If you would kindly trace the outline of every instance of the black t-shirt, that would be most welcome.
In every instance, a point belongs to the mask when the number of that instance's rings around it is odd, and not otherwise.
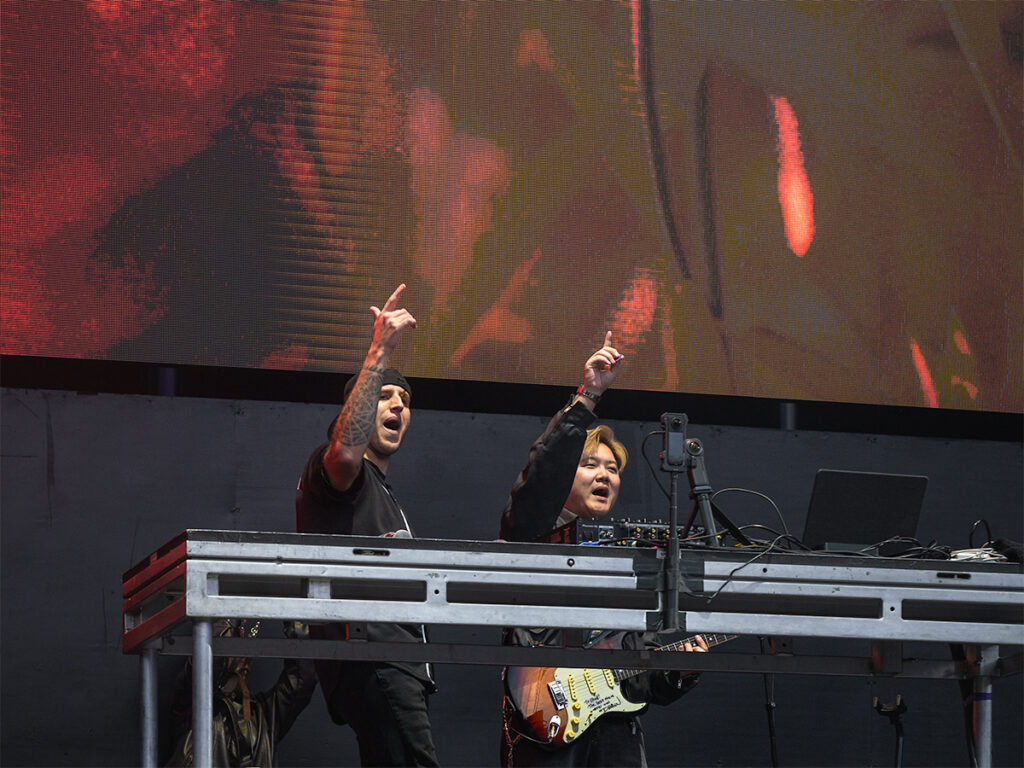
[[[411,531],[400,507],[386,484],[384,477],[376,465],[363,458],[361,471],[348,491],[338,491],[331,484],[326,474],[323,459],[328,444],[324,444],[317,448],[308,461],[297,489],[296,506],[297,531],[301,533],[319,533],[353,535],[378,536],[403,529]]]
[[[310,456],[298,485],[296,499],[296,528],[298,532],[370,536],[378,536],[400,530],[411,530],[402,510],[386,484],[384,476],[374,464],[364,458],[358,476],[347,491],[339,491],[332,486],[322,462],[328,444],[322,444]],[[369,622],[364,625],[367,640],[395,642],[424,642],[425,638],[421,626],[387,623]],[[311,636],[332,639],[345,639],[357,635],[354,624],[311,625]],[[411,674],[432,690],[434,685],[426,665],[401,662],[383,662]],[[331,679],[337,675],[338,662],[318,661],[317,666],[325,693],[329,693]]]

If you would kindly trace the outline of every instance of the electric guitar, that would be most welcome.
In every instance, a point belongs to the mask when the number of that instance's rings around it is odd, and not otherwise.
[[[622,694],[621,682],[650,670],[637,669],[565,668],[543,667],[507,667],[503,674],[509,699],[523,719],[518,730],[523,736],[541,744],[552,746],[563,746],[575,740],[603,715],[612,712],[629,713],[644,709],[648,704],[632,702]],[[709,648],[735,639],[738,635],[702,634]],[[687,643],[695,643],[695,635],[655,649],[657,651],[677,651]]]

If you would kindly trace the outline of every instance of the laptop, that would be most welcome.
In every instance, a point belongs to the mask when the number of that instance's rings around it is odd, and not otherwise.
[[[893,537],[915,538],[928,477],[920,475],[894,474],[831,469],[819,469],[815,477],[802,542],[810,548],[832,551],[854,551],[869,547]]]

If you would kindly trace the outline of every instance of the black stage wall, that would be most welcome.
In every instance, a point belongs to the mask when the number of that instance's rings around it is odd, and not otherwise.
[[[138,659],[120,654],[120,580],[123,571],[186,527],[292,531],[294,486],[307,454],[320,440],[335,409],[328,405],[7,389],[2,392],[2,764],[6,766],[114,766],[138,762]],[[743,487],[767,494],[779,505],[792,532],[801,532],[815,470],[821,467],[917,473],[930,476],[919,532],[920,539],[965,549],[972,522],[983,517],[994,535],[1022,540],[1022,447],[1020,443],[785,430],[692,424],[689,433],[704,440],[709,472],[714,488]],[[872,710],[873,697],[906,700],[904,765],[966,765],[959,689],[955,682],[778,675],[775,680],[778,749],[782,765],[891,765],[895,740],[891,724]],[[389,476],[420,537],[493,539],[507,492],[545,418],[419,409]],[[654,709],[643,718],[652,766],[770,765],[763,679],[754,675],[707,673],[696,690],[670,709]],[[496,667],[447,666],[440,670],[441,691],[431,704],[439,753],[444,765],[496,765],[501,688]],[[356,765],[356,749],[348,730],[331,725],[319,693],[282,746],[281,765]],[[631,452],[617,516],[664,518],[668,507],[641,458],[642,438],[657,427],[658,411],[645,422],[612,421]],[[1022,766],[1022,677],[996,682],[994,709],[994,765]],[[779,525],[769,504],[748,494],[724,493],[715,500],[737,524]],[[161,659],[160,684],[164,701],[180,659]],[[821,652],[862,654],[866,649],[853,642]],[[929,646],[907,652],[944,658],[949,649]],[[261,660],[261,679],[274,676],[277,661]],[[757,638],[742,638],[736,650],[758,652]],[[655,462],[660,441],[652,439],[647,450]]]

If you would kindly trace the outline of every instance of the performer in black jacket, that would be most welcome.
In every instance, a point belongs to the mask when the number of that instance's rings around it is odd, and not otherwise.
[[[300,480],[296,500],[297,528],[298,532],[380,536],[412,536],[411,526],[385,479],[391,456],[397,452],[410,421],[411,386],[397,370],[387,367],[390,356],[402,335],[416,326],[416,320],[405,308],[396,308],[406,285],[401,284],[381,308],[371,307],[375,319],[373,338],[361,370],[346,385],[343,408],[328,430],[328,441],[313,451]],[[434,766],[438,764],[428,716],[427,696],[435,690],[429,667],[422,663],[317,661],[317,671],[330,714],[337,724],[348,723],[356,733],[362,766]],[[396,642],[426,642],[422,626],[370,622],[311,626],[311,636],[339,640],[360,638]]]
[[[248,689],[252,658],[232,658],[218,659],[213,677],[212,765],[218,768],[251,767],[272,768],[278,764],[277,747],[310,700],[317,684],[313,661],[285,659],[277,681],[270,689],[254,694]],[[192,725],[192,659],[182,666],[176,685],[171,710],[175,746],[166,766],[175,768],[194,765],[194,743]],[[262,622],[224,619],[213,623],[216,636],[255,636]],[[307,634],[306,625],[295,622],[285,622],[284,632],[288,638],[303,637]]]
[[[590,356],[585,365],[583,383],[566,406],[553,417],[544,432],[530,448],[529,460],[513,487],[501,520],[501,538],[510,541],[534,541],[575,518],[598,519],[605,517],[615,504],[627,455],[625,447],[615,439],[613,431],[605,425],[587,431],[596,418],[593,410],[603,393],[613,382],[623,358],[613,346],[610,330],[602,347]],[[503,766],[646,766],[644,739],[638,718],[630,714],[606,713],[574,740],[558,747],[543,746],[522,734],[530,730],[524,727],[510,700],[506,696],[501,757]],[[679,672],[649,672],[622,682],[624,696],[633,701],[666,705],[676,700],[694,686],[699,675]],[[654,633],[622,632],[611,633],[595,630],[582,637],[585,645],[617,646],[632,649],[661,646]],[[505,634],[505,643],[520,645],[565,645],[561,632],[556,629],[509,628]],[[698,636],[696,644],[685,643],[680,650],[703,652],[708,649],[704,639]]]

